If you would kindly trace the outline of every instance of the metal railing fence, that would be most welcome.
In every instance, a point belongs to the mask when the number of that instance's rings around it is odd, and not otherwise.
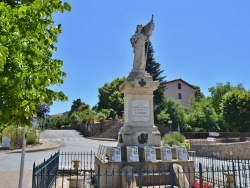
[[[57,152],[46,161],[37,166],[36,167],[34,162],[33,175],[33,181],[32,188],[43,187],[59,187],[61,188],[70,186],[74,188],[86,187],[109,188],[119,188],[125,182],[129,182],[135,187],[150,187],[148,186],[157,187],[190,187],[195,188],[210,187],[210,188],[221,187],[250,188],[249,182],[250,178],[250,165],[249,160],[231,159],[222,158],[215,156],[199,156],[195,154],[189,154],[189,159],[194,161],[194,166],[186,168],[175,168],[171,165],[161,166],[161,168],[155,169],[144,169],[140,166],[137,168],[116,171],[114,168],[102,169],[99,165],[97,169],[94,169],[94,161],[95,153],[65,153],[67,152],[61,153]],[[79,160],[79,166],[75,167],[72,162],[74,160]],[[182,179],[182,181],[176,181],[176,179]]]
[[[59,164],[59,169],[73,169],[73,160],[78,160],[80,161],[79,165],[79,169],[93,169],[94,167],[94,163],[95,153],[91,151],[90,153],[86,152],[62,152],[60,153]]]
[[[44,159],[44,162],[36,166],[34,161],[33,167],[32,184],[32,188],[49,188],[53,186],[56,181],[57,173],[58,173],[59,155],[59,151],[58,151],[47,160]]]
[[[168,168],[150,169],[143,169],[140,165],[138,169],[122,171],[116,171],[113,169],[104,169],[104,172],[99,166],[97,170],[87,170],[83,169],[76,173],[72,169],[60,171],[58,176],[57,183],[61,187],[68,187],[72,181],[77,183],[72,187],[78,188],[82,187],[97,188],[121,188],[124,182],[131,185],[131,187],[137,188],[148,187],[156,187],[154,188],[163,187],[180,187],[201,188],[205,187],[214,188],[224,188],[228,187],[241,188],[250,188],[249,180],[250,178],[249,174],[250,170],[249,165],[244,168],[236,170],[234,164],[230,167],[209,167],[203,168],[203,164],[199,163],[199,168],[183,168],[173,169],[173,165]],[[188,183],[193,182],[190,184]]]

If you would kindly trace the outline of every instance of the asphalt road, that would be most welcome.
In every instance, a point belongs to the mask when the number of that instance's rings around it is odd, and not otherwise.
[[[93,140],[85,138],[76,131],[74,130],[46,130],[40,135],[43,139],[45,141],[55,142],[61,144],[60,148],[52,150],[43,151],[28,153],[25,154],[25,161],[24,166],[25,170],[24,175],[24,187],[31,187],[32,171],[32,167],[34,163],[38,164],[43,163],[44,159],[48,159],[52,155],[59,150],[62,152],[75,152],[97,152],[99,144],[110,146],[116,146],[118,141],[113,141]],[[7,154],[4,150],[0,150],[0,187],[3,188],[14,188],[18,187],[19,173],[21,157],[21,153],[11,153]]]
[[[45,141],[55,142],[60,144],[61,146],[60,148],[52,150],[35,152],[25,154],[25,167],[31,167],[35,161],[36,165],[44,161],[44,159],[47,159],[56,152],[58,151],[58,149],[62,152],[74,152],[72,153],[79,152],[97,152],[100,143],[101,144],[109,146],[115,146],[117,145],[117,141],[113,141],[93,140],[85,138],[76,131],[74,130],[47,130],[42,133],[41,133],[40,137]],[[6,154],[4,150],[0,150],[0,171],[3,170],[13,170],[20,169],[20,167],[21,153],[16,153]]]

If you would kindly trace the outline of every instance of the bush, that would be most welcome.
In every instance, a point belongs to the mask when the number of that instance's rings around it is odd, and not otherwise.
[[[163,145],[167,145],[171,146],[176,145],[182,145],[186,146],[187,150],[190,150],[190,144],[189,142],[185,142],[186,139],[185,136],[178,132],[172,132],[174,133],[167,134],[166,133],[162,139]]]
[[[107,118],[106,115],[101,112],[96,115],[96,119],[98,122],[102,122]]]
[[[26,140],[26,144],[29,145],[37,143],[36,142],[36,138],[34,137],[28,137]]]
[[[11,140],[10,144],[11,148],[20,148],[22,145],[22,139],[23,135],[24,127],[19,127],[11,125],[12,126],[8,126],[3,130],[2,135],[3,136],[9,136]],[[28,144],[32,144],[36,143],[36,137],[35,132],[32,128],[28,128],[27,132],[26,143]]]

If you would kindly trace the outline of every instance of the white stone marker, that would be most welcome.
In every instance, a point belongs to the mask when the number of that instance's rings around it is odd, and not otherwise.
[[[2,148],[10,148],[10,141],[11,141],[10,137],[6,136],[3,136],[2,139]]]

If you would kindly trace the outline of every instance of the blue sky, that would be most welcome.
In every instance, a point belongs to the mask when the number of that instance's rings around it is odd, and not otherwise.
[[[216,83],[224,83],[229,82],[233,85],[242,83],[245,88],[250,91],[250,0],[242,0],[238,1],[234,0],[191,0],[187,1],[181,0],[109,0],[105,1],[95,0],[68,0],[72,7],[72,11],[54,15],[55,23],[62,24],[63,32],[59,37],[58,50],[53,56],[64,61],[64,65],[62,68],[67,74],[63,85],[51,87],[56,91],[62,91],[67,95],[69,100],[66,102],[55,102],[50,108],[50,114],[63,112],[70,110],[73,100],[79,99],[93,107],[98,101],[98,88],[102,87],[105,83],[109,83],[116,78],[128,75],[132,68],[133,60],[133,51],[130,42],[130,38],[134,33],[137,24],[146,24],[150,21],[152,13],[154,16],[155,28],[151,40],[155,52],[154,55],[155,60],[161,64],[161,69],[167,81],[180,78],[193,85],[197,85],[206,96],[210,95],[208,88],[216,86]]]

